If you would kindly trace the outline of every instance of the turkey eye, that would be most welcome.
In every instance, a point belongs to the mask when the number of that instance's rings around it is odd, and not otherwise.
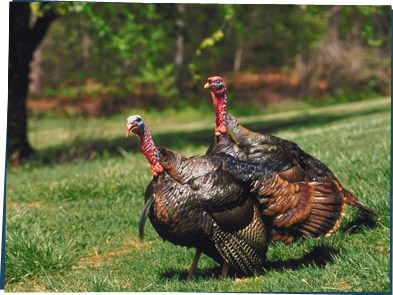
[[[216,84],[219,85],[221,84],[221,81],[216,81]]]

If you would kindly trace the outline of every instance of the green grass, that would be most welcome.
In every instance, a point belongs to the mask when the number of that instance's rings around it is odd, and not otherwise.
[[[97,128],[103,131],[79,141],[67,143],[59,139],[35,146],[39,152],[57,156],[49,163],[26,163],[17,169],[8,168],[6,191],[7,209],[5,292],[46,291],[71,292],[122,291],[285,292],[294,292],[389,291],[390,265],[390,202],[389,191],[390,169],[390,103],[377,100],[341,106],[339,109],[324,108],[316,111],[280,114],[276,116],[240,118],[240,121],[256,130],[271,130],[273,134],[292,140],[327,164],[346,187],[376,212],[374,225],[350,207],[339,230],[330,237],[317,240],[309,238],[301,239],[288,246],[279,243],[270,245],[265,272],[258,276],[246,278],[219,278],[219,266],[208,257],[202,256],[196,278],[184,284],[184,278],[192,261],[194,250],[178,247],[162,241],[148,222],[146,228],[145,241],[139,242],[137,233],[138,222],[143,206],[144,191],[151,178],[147,162],[137,150],[136,141],[122,138],[124,130],[124,120],[118,123],[116,118],[97,121]],[[153,122],[149,128],[158,141],[187,155],[204,154],[212,137],[208,116],[202,120],[179,125],[178,121]],[[80,152],[100,154],[93,160],[61,161],[63,154],[76,145]],[[54,124],[46,128],[49,133],[63,132],[66,126]],[[41,122],[35,122],[37,128],[32,131],[34,136],[42,135]],[[90,132],[88,126],[82,125],[77,130],[82,134]],[[120,147],[127,151],[123,156],[115,152]],[[109,132],[114,136],[109,139],[103,139]]]

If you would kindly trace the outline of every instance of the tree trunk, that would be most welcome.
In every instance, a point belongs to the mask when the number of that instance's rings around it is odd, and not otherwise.
[[[177,3],[176,6],[177,13],[178,15],[176,21],[176,26],[177,34],[175,48],[175,56],[174,60],[175,64],[175,71],[176,85],[178,88],[179,93],[181,93],[181,89],[182,77],[184,61],[184,25],[185,27],[184,20],[183,21],[186,5],[181,3]]]
[[[329,96],[336,96],[339,86],[340,78],[340,62],[342,54],[341,53],[341,46],[339,37],[340,27],[340,7],[336,5],[337,9],[333,10],[330,20],[328,32],[327,31],[328,36],[327,37],[329,41],[329,54],[331,58],[330,66],[331,68],[329,80],[328,91]]]
[[[28,93],[33,97],[37,97],[42,94],[41,88],[43,74],[44,74],[41,67],[42,61],[43,63],[44,54],[43,52],[46,45],[45,44],[45,40],[43,40],[39,46],[38,46],[33,55],[30,65],[31,68],[29,78],[30,79],[29,84]]]
[[[241,67],[243,52],[244,46],[243,39],[240,37],[237,42],[235,56],[234,62],[234,66],[233,69],[235,73],[239,72]]]
[[[28,90],[29,80],[30,64],[34,51],[44,36],[50,24],[57,17],[51,9],[42,17],[35,22],[34,26],[30,28],[30,24],[31,13],[29,3],[18,2],[14,2],[10,4],[10,20],[9,51],[8,107],[7,130],[7,157],[11,156],[14,158],[25,158],[31,155],[33,151],[27,139],[27,118],[26,101]]]

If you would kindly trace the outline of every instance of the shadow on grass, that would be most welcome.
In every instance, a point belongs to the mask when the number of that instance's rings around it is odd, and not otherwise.
[[[271,270],[279,270],[288,269],[295,270],[300,268],[309,267],[314,267],[323,268],[329,263],[334,261],[334,255],[337,255],[340,251],[330,246],[314,246],[310,252],[306,254],[302,257],[298,259],[291,259],[283,261],[277,260],[279,261],[267,261],[265,269],[266,273]]]
[[[262,275],[272,270],[294,270],[307,267],[314,267],[323,268],[329,263],[334,261],[334,256],[338,254],[340,250],[327,246],[314,246],[311,251],[300,258],[296,259],[289,259],[284,261],[280,260],[274,261],[266,261],[264,268],[261,271],[259,275]],[[221,276],[221,265],[207,269],[197,269],[193,279],[219,279]],[[186,281],[188,273],[189,272],[171,269],[160,274],[160,278],[173,280]],[[239,278],[244,278],[248,276],[231,268],[228,271],[228,277],[232,279]]]
[[[92,160],[98,157],[115,156],[124,155],[128,153],[132,154],[139,152],[139,146],[135,138],[131,139],[121,137],[109,140],[102,139],[80,140],[71,143],[67,145],[53,147],[40,151],[33,156],[32,160],[38,161],[38,163],[47,164],[51,164],[71,162],[81,160]],[[256,122],[242,125],[254,131],[265,133],[273,133],[286,128],[291,127],[313,126],[317,127],[341,119],[370,114],[386,111],[386,109],[377,108],[379,109],[369,109],[348,114],[332,114],[306,115],[295,118],[278,120],[267,122]],[[207,130],[195,131],[169,132],[155,135],[153,129],[152,131],[154,140],[157,146],[164,146],[171,149],[177,150],[190,145],[196,146],[205,145],[210,145],[214,140],[213,129],[205,129]]]
[[[201,279],[219,279],[221,275],[221,266],[215,266],[217,267],[213,267],[206,269],[197,269],[192,279],[190,280]],[[182,270],[170,269],[160,274],[161,279],[165,279],[183,281],[187,281],[188,272]],[[228,277],[234,277],[234,274],[232,270],[228,270]]]
[[[375,220],[375,215],[371,215],[363,213],[360,213],[355,219],[345,225],[341,230],[342,232],[346,232],[351,234],[355,234],[360,232],[361,231],[365,228],[367,228],[371,229],[375,228],[377,224]]]

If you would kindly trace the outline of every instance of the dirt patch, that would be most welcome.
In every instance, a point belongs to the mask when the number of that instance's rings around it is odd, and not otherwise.
[[[338,286],[340,290],[350,290],[354,288],[351,286],[346,282],[340,282]]]
[[[30,202],[32,203],[24,202],[13,202],[9,201],[11,202],[6,202],[6,206],[7,208],[16,207],[24,207],[33,208],[37,208],[41,207],[41,202]]]
[[[120,255],[131,252],[131,250],[129,249],[125,249],[121,250],[113,251],[106,252],[102,254],[97,254],[97,253],[89,255],[83,258],[78,264],[80,266],[89,266],[96,267],[100,266],[106,261],[110,259],[111,257]]]
[[[140,250],[150,249],[151,248],[151,244],[148,243],[148,242],[137,240],[132,236],[126,236],[123,240],[123,244],[133,247]]]
[[[46,290],[45,286],[43,286],[43,284],[42,280],[33,279],[32,281],[33,289],[34,287],[34,292],[41,293],[41,292],[45,292]]]
[[[42,279],[38,278],[32,278],[30,282],[26,282],[28,283],[22,281],[14,283],[10,283],[6,282],[5,285],[5,292],[31,292],[42,293],[47,291],[43,284],[43,283]]]
[[[93,250],[95,254],[86,255],[78,264],[78,266],[86,267],[87,266],[93,267],[97,267],[108,261],[113,257],[128,253],[134,249],[143,250],[151,248],[151,246],[149,243],[137,240],[136,240],[134,236],[126,236],[122,239],[122,243],[128,248],[124,249],[117,249],[99,254],[98,255],[97,250]]]

